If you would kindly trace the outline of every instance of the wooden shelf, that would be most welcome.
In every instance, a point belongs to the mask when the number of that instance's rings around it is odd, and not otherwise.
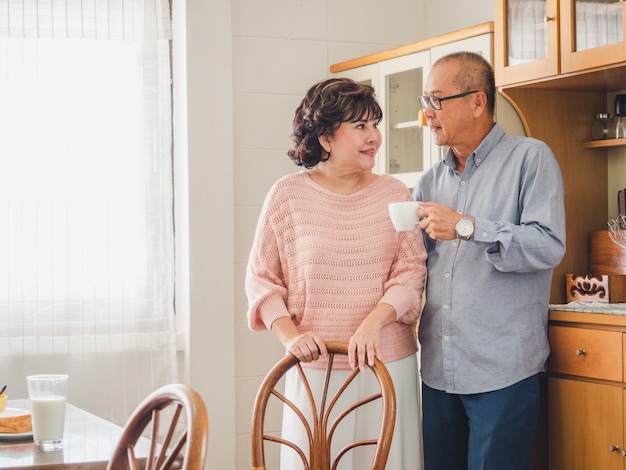
[[[613,147],[626,146],[626,138],[621,138],[619,139],[609,139],[603,140],[589,141],[583,142],[582,147],[585,148],[602,148]]]

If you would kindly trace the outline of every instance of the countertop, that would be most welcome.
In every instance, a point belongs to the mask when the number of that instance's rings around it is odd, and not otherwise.
[[[552,323],[561,321],[568,322],[608,325],[626,328],[626,303],[577,302],[571,302],[567,304],[551,304],[549,307],[549,319]]]
[[[598,313],[618,315],[626,315],[626,303],[588,302],[572,302],[565,304],[551,304],[548,309],[552,311],[556,310],[561,311],[582,312],[591,313]]]

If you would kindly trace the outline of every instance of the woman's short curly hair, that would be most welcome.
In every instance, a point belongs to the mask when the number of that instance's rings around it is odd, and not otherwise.
[[[332,136],[343,122],[356,122],[364,119],[379,122],[382,118],[382,110],[375,97],[375,89],[369,85],[359,83],[347,78],[333,78],[319,82],[310,88],[296,110],[293,122],[293,132],[291,137],[293,142],[293,148],[288,151],[288,155],[295,164],[307,168],[312,168],[322,161],[326,161],[330,156],[322,148],[318,139],[322,136]]]

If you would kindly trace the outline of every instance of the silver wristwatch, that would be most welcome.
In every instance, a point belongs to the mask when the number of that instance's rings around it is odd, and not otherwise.
[[[467,216],[463,216],[457,223],[455,226],[455,230],[457,235],[457,238],[465,240],[470,240],[474,232],[474,226],[473,219]]]

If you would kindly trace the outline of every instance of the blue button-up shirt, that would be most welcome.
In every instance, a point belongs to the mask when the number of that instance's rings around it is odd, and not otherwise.
[[[455,169],[455,157],[451,150],[418,181],[413,192],[415,200],[436,202],[476,218],[473,239],[436,241],[423,234],[428,253],[428,275],[425,306],[419,326],[419,338],[421,345],[421,372],[423,381],[432,388],[463,394],[479,393],[503,388],[543,370],[549,353],[547,333],[548,306],[553,268],[561,261],[565,251],[565,222],[563,181],[559,166],[550,148],[536,139],[507,135],[497,123],[468,160],[462,174]]]

